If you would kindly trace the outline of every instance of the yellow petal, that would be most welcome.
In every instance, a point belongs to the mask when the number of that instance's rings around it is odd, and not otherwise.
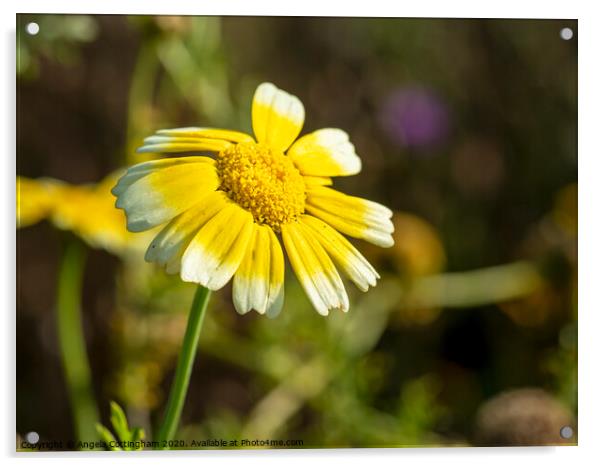
[[[317,186],[309,188],[307,192],[306,211],[311,214],[323,220],[338,230],[352,237],[360,238],[382,247],[391,247],[394,242],[391,234],[395,230],[391,221],[392,212],[381,204],[360,198],[346,195],[327,187]]]
[[[137,153],[186,153],[209,152],[221,152],[232,144],[225,141],[219,141],[208,139],[194,139],[196,140],[182,138],[174,142],[167,138],[157,136],[145,139],[145,145],[137,149]]]
[[[233,279],[233,301],[236,311],[241,315],[245,314],[254,309],[261,314],[265,313],[264,306],[267,295],[267,277],[265,271],[267,267],[267,255],[262,243],[262,238],[258,238],[258,224],[253,224],[253,233],[245,255]]]
[[[50,213],[55,202],[55,198],[54,194],[58,185],[49,181],[35,180],[28,178],[18,176],[16,182],[16,201],[17,227],[20,228],[32,225],[46,218]]]
[[[163,136],[174,137],[197,138],[203,138],[218,139],[236,143],[247,142],[253,142],[253,138],[249,135],[238,131],[217,128],[197,127],[185,128],[165,129],[157,131],[157,135]]]
[[[283,250],[281,245],[272,229],[266,226],[269,238],[270,254],[270,273],[269,280],[268,303],[266,311],[266,315],[271,318],[276,317],[280,312],[282,308],[284,300],[284,279],[285,267]]]
[[[345,176],[357,174],[361,169],[361,161],[355,152],[355,148],[349,140],[347,133],[340,129],[326,128],[307,134],[296,141],[290,148],[288,153],[301,173],[305,175],[322,176]]]
[[[253,99],[252,110],[252,120],[254,133],[258,142],[268,145],[275,150],[284,152],[292,143],[300,132],[304,121],[304,106],[297,97],[279,89],[271,83],[264,83],[258,86]]]
[[[282,226],[282,238],[293,269],[310,300],[317,311],[322,315],[328,315],[329,309],[341,309],[346,312],[349,307],[348,297],[336,268],[321,245],[312,235],[308,235],[296,221]]]
[[[167,153],[190,152],[219,152],[223,150],[233,143],[248,142],[253,142],[253,138],[246,134],[235,131],[211,128],[200,128],[192,127],[190,128],[180,128],[159,130],[155,135],[148,137],[144,140],[144,145],[136,151],[140,153]]]
[[[326,251],[330,256],[352,281],[363,291],[367,291],[370,286],[375,286],[379,275],[371,265],[352,244],[348,241],[339,233],[331,227],[322,221],[314,217],[307,215],[303,215],[300,223],[310,230]]]
[[[181,260],[181,277],[183,281],[198,283],[212,290],[220,289],[229,281],[240,265],[246,252],[253,233],[253,219],[251,214],[232,202],[230,202],[206,223],[190,242]]]
[[[169,273],[179,273],[181,257],[192,239],[204,224],[216,215],[228,202],[227,195],[222,191],[214,191],[204,196],[198,203],[171,220],[153,240],[146,251],[145,260],[149,262],[155,262],[162,266],[167,266]]]
[[[284,259],[281,247],[272,229],[268,226],[254,224],[255,234],[249,245],[246,255],[235,275],[233,283],[233,297],[235,308],[240,314],[244,314],[253,309],[262,314],[266,314],[270,317],[274,317],[281,311],[284,295]]]
[[[307,187],[316,186],[329,186],[333,184],[332,179],[328,177],[310,176],[304,176],[303,178],[305,183]]]
[[[130,168],[113,189],[112,193],[117,197],[116,207],[123,209],[126,213],[128,230],[135,232],[143,231],[166,222],[194,205],[206,194],[217,189],[219,183],[213,160],[207,157],[185,157],[181,158],[164,159],[141,163]]]

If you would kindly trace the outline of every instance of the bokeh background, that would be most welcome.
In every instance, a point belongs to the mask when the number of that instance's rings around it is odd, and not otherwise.
[[[357,244],[384,277],[376,287],[364,295],[350,286],[351,312],[321,317],[313,310],[288,267],[284,311],[274,321],[254,314],[236,315],[228,288],[212,296],[178,439],[301,439],[304,447],[557,444],[576,442],[577,384],[577,22],[560,20],[508,20],[115,16],[19,15],[17,27],[17,175],[33,178],[50,177],[73,185],[96,184],[120,168],[144,160],[134,152],[144,137],[163,127],[210,126],[251,131],[250,103],[256,85],[267,80],[300,97],[306,107],[305,133],[323,127],[340,127],[348,132],[365,167],[360,175],[334,181],[344,192],[380,201],[395,211],[396,245],[388,251]],[[103,423],[108,424],[110,399],[123,405],[131,424],[145,428],[148,439],[161,419],[194,288],[143,262],[143,250],[125,253],[106,242],[97,243],[66,222],[42,220],[17,230],[17,438],[34,429],[44,441],[75,438],[73,415],[59,352],[56,312],[57,272],[65,246],[83,236],[86,252],[81,309],[95,400]],[[100,216],[95,209],[75,206],[81,217]],[[25,34],[25,25],[34,20],[40,26],[38,35]],[[558,432],[569,424],[576,434],[563,440]],[[569,26],[575,35],[563,41],[560,30]]]

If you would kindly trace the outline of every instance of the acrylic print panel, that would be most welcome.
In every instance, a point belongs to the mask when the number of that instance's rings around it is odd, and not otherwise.
[[[16,448],[20,451],[80,450],[308,448],[563,445],[577,443],[577,146],[577,21],[569,20],[414,19],[51,15],[19,15],[17,25],[17,325]]]

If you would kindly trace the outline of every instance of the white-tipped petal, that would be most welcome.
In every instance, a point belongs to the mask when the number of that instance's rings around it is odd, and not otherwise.
[[[357,174],[361,171],[361,159],[356,155],[354,147],[345,131],[332,128],[326,128],[308,134],[300,138],[290,147],[288,154],[293,160],[300,172],[304,175],[328,177],[335,176],[345,176]]]
[[[242,315],[253,309],[261,314],[266,314],[270,317],[275,317],[280,311],[282,307],[284,294],[284,259],[281,247],[271,228],[265,225],[255,225],[255,234],[249,245],[246,255],[235,275],[233,283],[233,299],[236,310]]]
[[[243,259],[253,232],[253,220],[252,215],[234,203],[230,203],[206,223],[191,241],[182,257],[180,275],[183,281],[198,283],[212,290],[216,290],[224,286],[233,276]]]
[[[282,227],[282,238],[293,269],[296,275],[317,312],[323,315],[328,315],[330,309],[340,309],[346,312],[349,307],[348,297],[336,268],[322,247],[312,235],[308,235],[295,221]]]
[[[194,205],[205,195],[217,189],[219,183],[213,160],[204,157],[187,157],[183,158],[164,159],[146,162],[131,167],[124,176],[120,178],[112,192],[117,198],[116,207],[124,210],[127,218],[127,227],[129,231],[136,232],[144,231],[168,221]]]
[[[362,239],[382,247],[391,247],[394,242],[392,235],[394,228],[391,218],[392,214],[391,210],[381,204],[360,198],[347,195],[323,186],[309,187],[307,192],[306,211],[314,216],[319,218],[341,232],[353,237]]]
[[[227,195],[222,191],[214,191],[199,199],[198,203],[169,222],[153,240],[146,251],[145,260],[149,262],[155,262],[167,268],[167,273],[179,273],[181,258],[188,245],[204,224],[216,215],[228,202]]]
[[[368,261],[359,252],[356,248],[339,233],[324,222],[316,218],[309,215],[304,215],[301,219],[300,223],[310,230],[326,251],[335,262],[356,285],[363,291],[367,291],[370,286],[375,286],[377,280],[380,276]]]
[[[303,125],[305,114],[303,105],[297,97],[279,89],[271,83],[264,83],[258,86],[253,99],[252,110],[252,118],[253,128],[257,141],[270,146],[275,150],[284,152],[293,142],[300,132]]]
[[[145,138],[143,146],[139,147],[137,152],[142,153],[169,153],[192,152],[219,152],[229,147],[232,143],[249,142],[253,141],[252,137],[240,132],[221,129],[209,128],[192,128],[180,128],[159,130],[155,135]]]

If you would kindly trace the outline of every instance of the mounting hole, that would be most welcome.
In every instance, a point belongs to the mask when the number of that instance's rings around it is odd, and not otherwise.
[[[35,22],[31,22],[27,24],[25,29],[28,34],[33,36],[38,34],[40,29],[39,24]]]
[[[571,28],[567,27],[561,29],[560,34],[561,39],[565,40],[567,41],[572,39],[573,37],[573,31]]]
[[[568,439],[572,438],[574,433],[572,427],[568,426],[563,426],[560,430],[560,436],[564,439]]]
[[[28,443],[33,445],[38,443],[40,437],[38,433],[34,431],[30,431],[32,432],[28,432],[25,436],[25,438]]]

